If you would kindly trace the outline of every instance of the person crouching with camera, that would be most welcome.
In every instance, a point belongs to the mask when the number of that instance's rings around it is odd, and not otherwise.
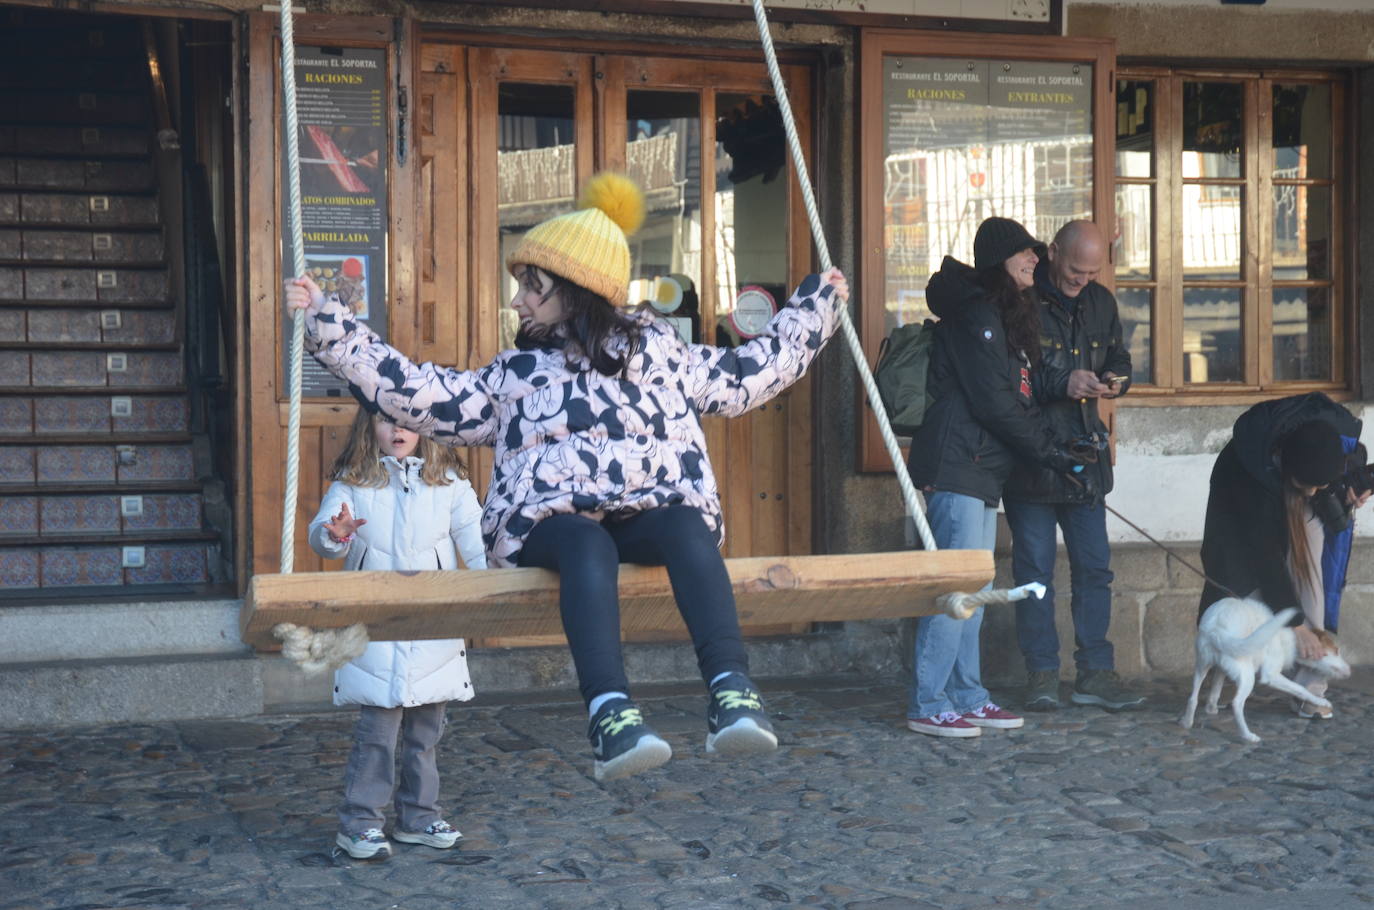
[[[1274,611],[1292,606],[1302,608],[1292,621],[1300,657],[1316,660],[1322,651],[1314,630],[1335,631],[1353,534],[1353,511],[1370,499],[1370,480],[1359,438],[1362,421],[1319,392],[1258,403],[1237,418],[1231,439],[1218,456],[1211,475],[1201,554],[1207,580],[1199,605],[1199,617],[1213,602],[1228,596],[1256,597]],[[1326,681],[1301,670],[1295,680],[1318,696],[1325,693]],[[1302,717],[1330,718],[1333,710],[1295,701],[1294,710]]]

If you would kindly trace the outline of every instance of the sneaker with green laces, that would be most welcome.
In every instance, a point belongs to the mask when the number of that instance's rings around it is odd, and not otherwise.
[[[707,712],[708,728],[705,751],[735,757],[765,753],[777,749],[777,739],[759,694],[747,676],[736,671],[721,679],[711,687]]]
[[[668,743],[660,737],[644,722],[639,707],[628,698],[615,698],[602,705],[590,723],[588,734],[594,757],[594,776],[597,781],[611,781],[643,772],[666,763],[671,757],[671,749]]]
[[[1084,670],[1079,672],[1072,697],[1073,704],[1098,706],[1110,711],[1126,710],[1136,708],[1144,704],[1144,696],[1128,688],[1114,670]]]
[[[1035,712],[1057,711],[1060,707],[1059,690],[1060,686],[1059,671],[1055,670],[1034,671],[1028,672],[1024,710]]]

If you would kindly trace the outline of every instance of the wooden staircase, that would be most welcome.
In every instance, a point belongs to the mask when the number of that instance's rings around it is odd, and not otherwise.
[[[0,13],[0,281],[0,598],[117,594],[139,596],[204,592],[224,578],[220,531],[206,524],[204,501],[209,460],[192,420],[186,379],[183,295],[172,283],[170,240],[159,190],[158,120],[143,25],[139,20],[14,9]]]

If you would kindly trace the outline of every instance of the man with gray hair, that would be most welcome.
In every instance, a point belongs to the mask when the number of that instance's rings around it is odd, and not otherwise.
[[[1035,288],[1040,300],[1042,362],[1037,368],[1036,396],[1058,443],[1096,460],[1084,468],[1087,482],[1076,481],[1028,463],[1015,468],[1004,489],[1004,507],[1013,540],[1013,572],[1016,585],[1040,581],[1047,589],[1043,598],[1022,600],[1016,607],[1017,637],[1029,673],[1025,709],[1045,712],[1059,708],[1059,642],[1055,624],[1053,577],[1057,553],[1056,527],[1062,528],[1069,560],[1077,677],[1071,701],[1115,711],[1139,706],[1144,698],[1125,686],[1115,672],[1113,647],[1106,637],[1110,621],[1112,575],[1103,501],[1113,484],[1107,430],[1098,413],[1097,399],[1117,397],[1128,389],[1131,360],[1123,341],[1116,299],[1095,280],[1106,260],[1107,240],[1093,222],[1076,220],[1062,226],[1036,269]]]

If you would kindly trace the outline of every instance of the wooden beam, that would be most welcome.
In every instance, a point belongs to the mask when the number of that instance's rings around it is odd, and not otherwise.
[[[253,578],[239,619],[243,641],[263,651],[280,647],[270,632],[280,622],[292,622],[319,630],[365,623],[373,640],[388,640],[545,635],[561,633],[558,574],[541,568],[458,571],[261,574]],[[939,612],[933,602],[938,595],[955,591],[977,591],[993,578],[991,552],[946,550],[789,557],[756,557],[727,560],[742,625],[911,617]],[[620,571],[622,632],[629,633],[683,628],[664,568],[626,565]]]

